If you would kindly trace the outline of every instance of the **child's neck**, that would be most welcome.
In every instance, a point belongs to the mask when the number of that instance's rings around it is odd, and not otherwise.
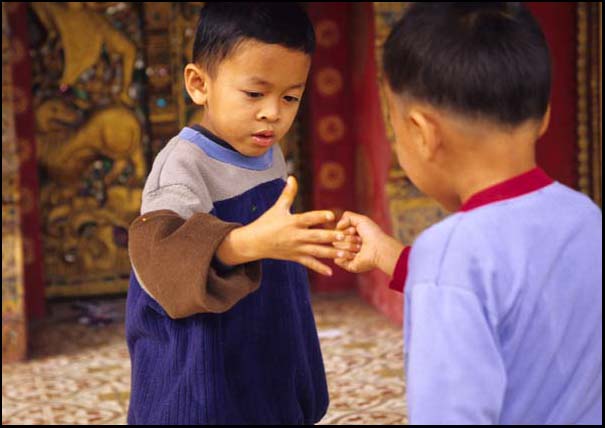
[[[534,127],[524,127],[509,133],[490,133],[478,138],[468,140],[464,143],[466,147],[458,162],[459,171],[456,175],[456,192],[462,204],[475,194],[485,189],[524,173],[536,167],[535,152],[535,142],[538,137],[538,133]]]
[[[475,171],[466,175],[461,181],[462,181],[458,188],[458,196],[462,205],[475,194],[483,190],[522,174],[536,167],[535,161],[528,160],[527,162],[522,162],[512,165],[506,165],[496,168]]]

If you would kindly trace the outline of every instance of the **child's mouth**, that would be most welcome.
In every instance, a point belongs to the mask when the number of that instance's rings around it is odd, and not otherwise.
[[[252,134],[253,140],[257,145],[264,147],[268,147],[274,144],[275,140],[275,135],[273,131],[263,131]]]

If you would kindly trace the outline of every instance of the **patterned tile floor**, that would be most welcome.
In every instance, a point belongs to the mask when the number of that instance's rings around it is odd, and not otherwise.
[[[2,365],[2,424],[125,424],[129,393],[130,365],[123,333],[124,325],[121,321],[100,328],[76,323],[77,316],[70,304],[55,304],[51,306],[52,314],[45,323],[31,327],[32,359],[25,363]],[[330,296],[314,296],[314,308],[328,379],[331,402],[328,412],[319,424],[376,424],[383,425],[408,423],[403,374],[401,329],[354,295]],[[123,312],[123,301],[114,301],[115,305]]]

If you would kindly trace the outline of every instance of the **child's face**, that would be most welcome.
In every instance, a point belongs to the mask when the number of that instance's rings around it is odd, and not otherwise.
[[[441,163],[443,154],[437,150],[434,140],[434,135],[430,130],[435,127],[408,102],[393,93],[387,84],[385,89],[389,110],[390,121],[396,138],[395,148],[399,163],[402,168],[413,183],[425,194],[435,199],[448,209],[455,210],[455,197],[449,184],[449,180]]]
[[[286,134],[290,127],[298,110],[311,64],[311,57],[303,52],[289,49],[280,45],[268,44],[252,40],[246,40],[236,47],[235,51],[219,64],[213,78],[207,76],[207,88],[205,108],[201,124],[215,134],[228,142],[240,153],[247,156],[258,156],[263,154]]]

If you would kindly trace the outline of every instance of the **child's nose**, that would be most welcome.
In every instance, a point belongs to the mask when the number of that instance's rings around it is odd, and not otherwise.
[[[279,102],[269,101],[269,100],[261,107],[263,108],[259,111],[258,118],[261,120],[265,120],[269,122],[276,122],[280,117],[280,109]]]

